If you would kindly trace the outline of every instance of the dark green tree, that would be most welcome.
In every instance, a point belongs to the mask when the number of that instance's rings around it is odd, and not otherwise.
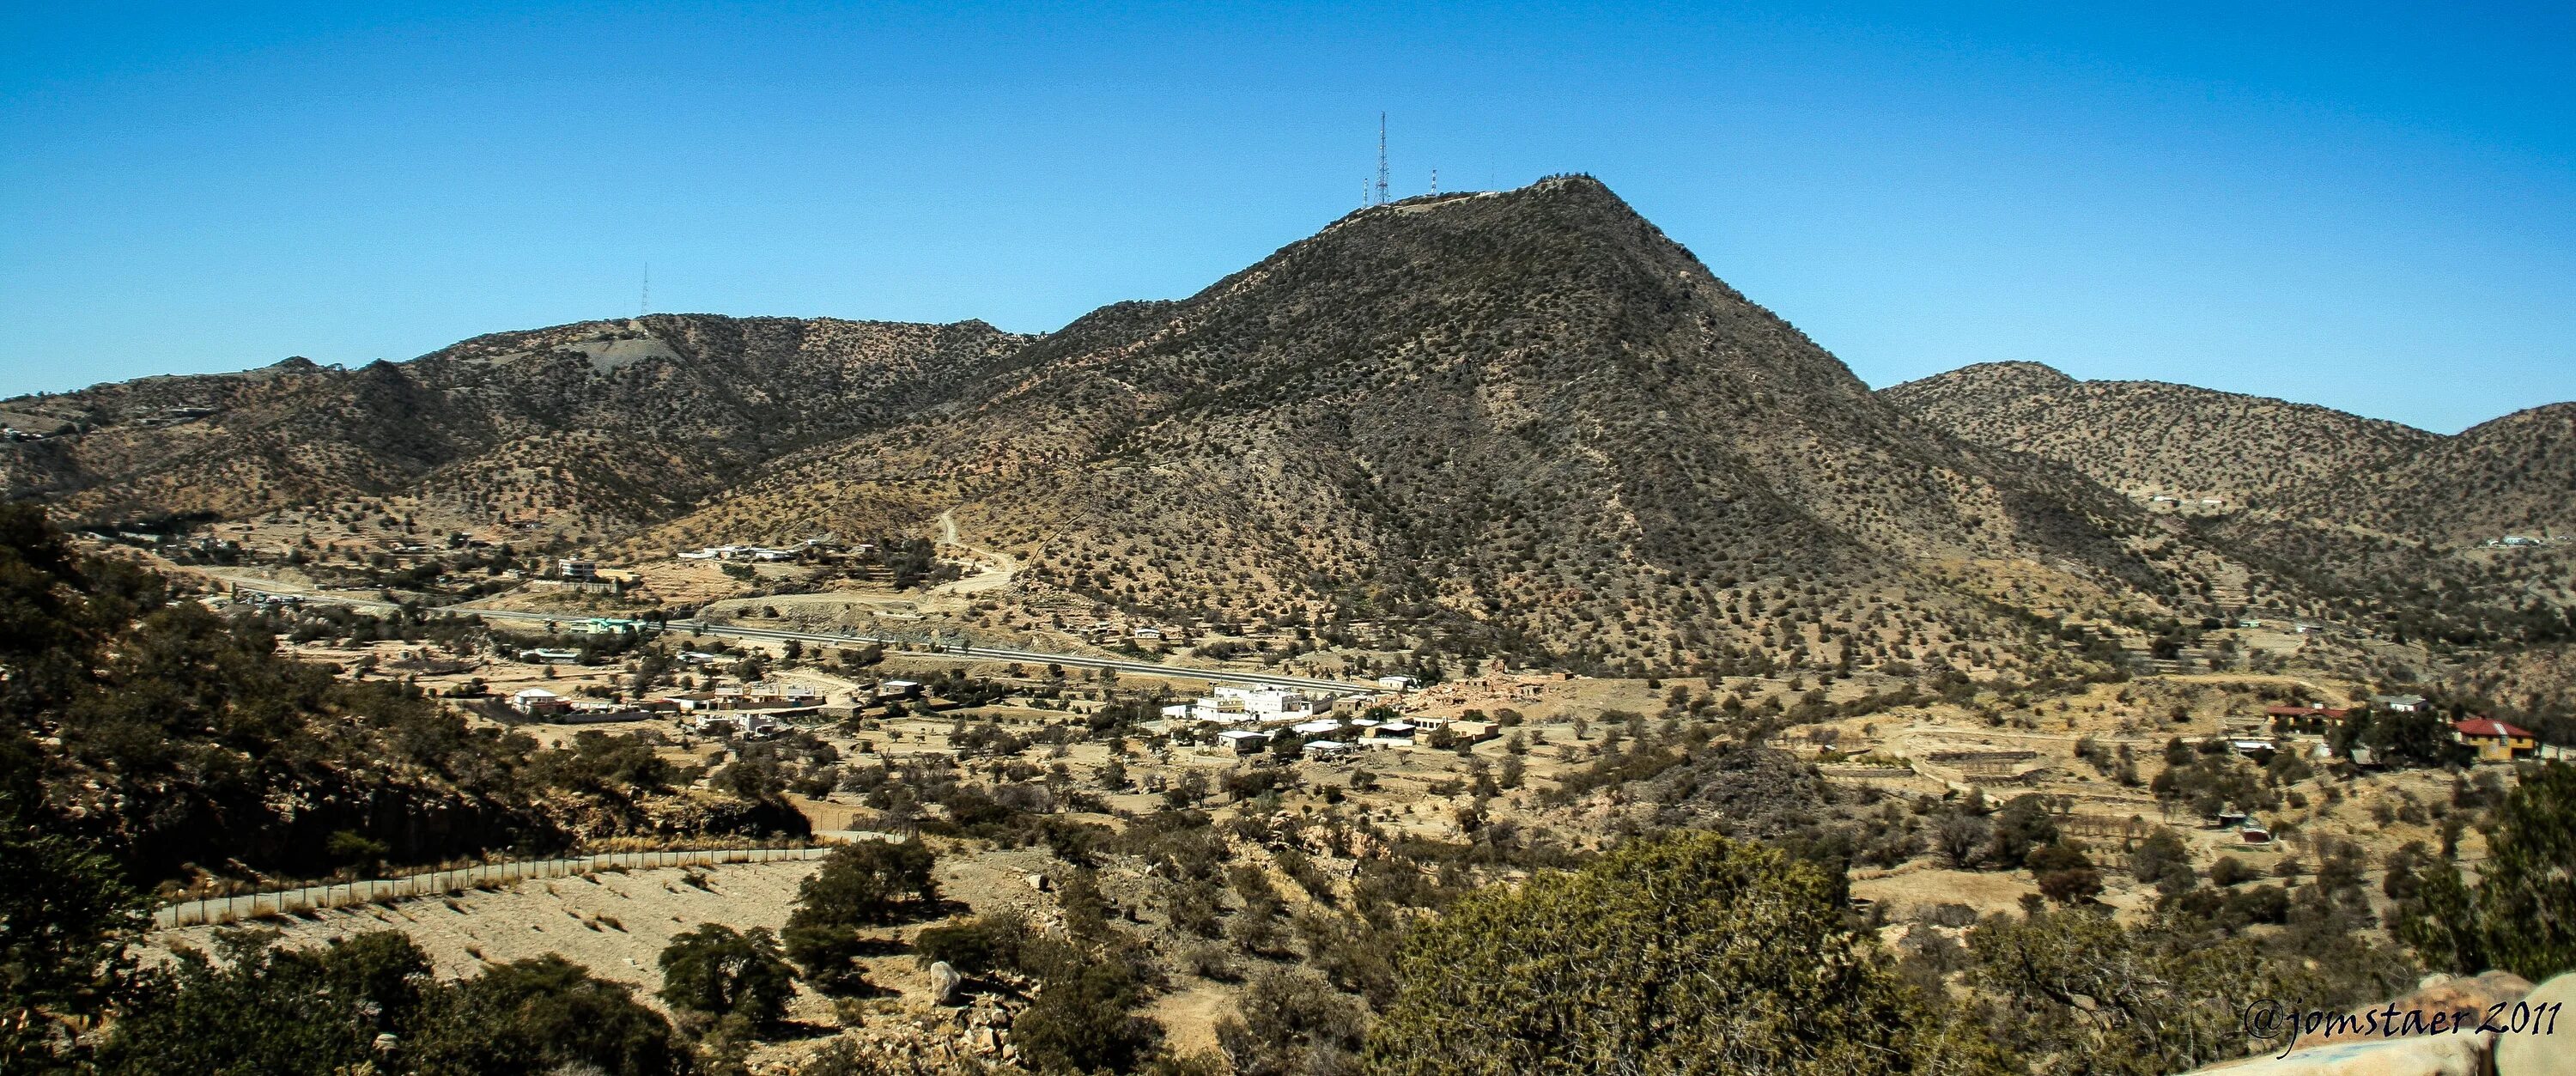
[[[20,793],[0,786],[0,1071],[38,1071],[70,1043],[66,1021],[92,1019],[104,1012],[125,969],[123,944],[146,925],[143,898],[129,887],[115,862],[92,842],[48,831],[19,810]],[[28,756],[0,743],[0,771],[26,771]]]
[[[2468,975],[2498,967],[2536,982],[2576,968],[2576,842],[2576,765],[2549,763],[2529,771],[2501,805],[2489,837],[2490,853],[2473,887],[2449,861],[2436,861],[2415,870],[2411,898],[2401,901],[2394,926],[2399,937],[2415,949],[2427,965]]]
[[[739,1017],[755,1028],[774,1026],[780,1018],[793,992],[794,970],[781,956],[776,940],[765,927],[743,933],[721,924],[710,923],[677,936],[661,953],[659,962],[665,985],[658,995],[675,1008],[714,1018]]]
[[[1708,834],[1691,834],[1626,843],[1578,873],[1543,872],[1518,888],[1489,888],[1457,901],[1439,920],[1412,933],[1399,960],[1400,991],[1368,1036],[1366,1058],[1374,1071],[1396,1074],[1522,1074],[1534,1072],[1791,1073],[1837,1074],[1998,1071],[1999,1057],[1965,1028],[1950,1025],[1899,981],[1868,936],[1848,925],[1833,878],[1776,850]]]
[[[379,1056],[380,1035],[387,1047],[408,1040],[422,1023],[427,1007],[438,992],[427,957],[406,936],[390,931],[360,935],[319,949],[279,949],[275,931],[247,930],[219,933],[220,961],[187,949],[172,964],[142,977],[99,1056],[102,1071],[120,1074],[327,1074],[343,1072]]]
[[[802,970],[814,988],[827,994],[848,995],[864,992],[869,986],[855,961],[867,948],[864,930],[899,923],[907,917],[929,913],[938,903],[938,889],[933,873],[936,855],[917,838],[899,844],[869,840],[837,848],[800,887],[799,898],[783,932],[787,955]]]
[[[1013,1024],[1014,1039],[1038,1070],[1052,1073],[1133,1072],[1155,1052],[1160,1042],[1160,1026],[1131,1012],[1144,998],[1134,970],[1120,959],[1098,960],[1052,969],[1038,999]]]
[[[583,967],[552,955],[495,965],[457,985],[439,1004],[417,1044],[403,1052],[422,1076],[532,1076],[588,1066],[613,1076],[676,1076],[692,1070],[690,1055],[664,1017],[634,999],[631,986],[594,977]]]

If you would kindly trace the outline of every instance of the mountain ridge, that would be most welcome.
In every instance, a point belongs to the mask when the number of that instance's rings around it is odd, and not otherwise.
[[[944,509],[987,542],[1026,558],[1031,578],[1115,604],[1241,618],[1362,618],[1395,606],[1549,637],[1551,648],[1644,664],[1643,646],[1705,662],[1756,642],[1710,614],[1712,583],[1797,587],[1823,574],[1864,587],[1928,588],[1916,561],[1991,558],[2034,561],[2046,572],[2163,585],[2120,537],[2140,524],[2134,508],[2052,467],[1956,442],[1884,402],[1813,341],[1720,280],[1596,181],[1576,176],[1510,192],[1430,197],[1361,210],[1182,301],[1108,306],[1027,347],[971,408],[827,447],[654,533],[640,545],[682,545],[745,533],[866,529],[871,520],[832,507],[906,505],[912,521]],[[1825,649],[1814,632],[1765,649]],[[1553,518],[1578,538],[1541,535],[1536,522]],[[1153,551],[1197,549],[1186,564]],[[1718,552],[1718,531],[1740,543]]]

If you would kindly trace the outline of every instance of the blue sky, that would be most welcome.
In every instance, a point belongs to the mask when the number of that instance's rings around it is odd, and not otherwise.
[[[2568,6],[2166,5],[2119,15],[2030,6],[854,6],[698,5],[11,7],[0,19],[0,394],[158,373],[239,369],[299,353],[327,363],[410,357],[476,333],[633,313],[648,261],[656,310],[954,321],[1041,332],[1116,299],[1186,296],[1357,205],[1382,109],[1390,114],[1396,192],[1514,186],[1560,170],[1595,173],[1732,283],[1808,332],[1878,386],[1982,360],[2035,359],[2086,377],[2155,378],[2317,402],[2444,431],[2576,394],[2576,20]]]

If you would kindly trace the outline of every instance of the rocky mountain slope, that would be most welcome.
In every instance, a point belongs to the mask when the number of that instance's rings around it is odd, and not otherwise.
[[[2559,403],[2506,415],[2373,466],[2354,466],[2328,480],[2298,489],[2283,507],[2285,514],[2334,519],[2389,533],[2421,537],[2449,546],[2482,543],[2509,537],[2576,536],[2576,403]]]
[[[1183,301],[1110,306],[1029,347],[957,409],[822,448],[654,535],[664,545],[827,528],[866,531],[949,510],[976,540],[1014,550],[1032,578],[1126,607],[1226,619],[1360,620],[1447,616],[1460,631],[1611,664],[1677,668],[1742,652],[1838,654],[1844,637],[1865,657],[1921,653],[1980,620],[1982,606],[1933,577],[1940,565],[2006,563],[2075,589],[2128,593],[2164,583],[2123,541],[2143,524],[2135,508],[2062,467],[1966,444],[1877,396],[1813,341],[1723,283],[1595,180],[1570,176],[1513,192],[1423,198],[1360,211]]]
[[[2033,454],[2071,467],[2116,490],[2138,496],[2218,497],[2234,506],[2270,502],[2354,471],[2368,472],[2440,444],[2439,434],[2312,405],[2153,381],[2081,381],[2036,362],[1980,363],[1885,389],[1882,396],[1952,434],[1978,444]]]
[[[1883,390],[1882,396],[1962,439],[2063,464],[2138,498],[2174,493],[2195,507],[2204,495],[2226,502],[2219,514],[2193,521],[2194,541],[2242,563],[2274,595],[2301,595],[2296,610],[2406,637],[2466,643],[2500,639],[2551,645],[2574,637],[2576,530],[2576,403],[2520,411],[2450,437],[2309,405],[2163,383],[2078,381],[2038,363],[1996,363],[1973,366]]]
[[[287,505],[325,504],[360,496],[409,495],[477,519],[510,519],[573,512],[602,534],[682,511],[782,452],[880,424],[935,401],[1026,340],[975,321],[945,326],[811,319],[658,315],[477,337],[408,363],[378,362],[350,371],[297,359],[242,374],[150,378],[64,394],[0,401],[0,421],[44,437],[12,441],[0,457],[11,497],[47,497],[60,516],[85,522],[196,514],[237,517]]]
[[[479,337],[414,361],[344,370],[295,361],[236,375],[152,379],[0,403],[0,421],[23,433],[0,453],[11,496],[48,500],[57,518],[93,522],[315,508],[347,527],[533,526],[649,556],[691,544],[949,528],[1020,563],[1020,588],[1157,617],[1340,627],[1430,623],[1413,644],[1631,670],[1990,659],[1999,640],[2050,653],[2047,619],[2140,613],[2208,616],[2249,605],[2451,638],[2563,636],[2571,545],[2488,546],[2503,534],[2563,535],[2571,502],[2570,404],[2524,412],[2451,438],[2310,406],[2158,383],[2079,382],[2036,364],[1986,364],[1873,393],[1816,343],[1724,283],[1593,179],[1561,176],[1518,191],[1426,197],[1360,211],[1183,301],[1113,304],[1041,338],[986,327],[668,315]],[[2216,514],[2158,515],[2144,498],[2162,492],[2226,501]]]

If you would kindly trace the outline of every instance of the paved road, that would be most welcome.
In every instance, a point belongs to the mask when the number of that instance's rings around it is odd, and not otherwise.
[[[1376,690],[1373,685],[1265,673],[1191,668],[1123,659],[936,643],[935,653],[974,658],[1084,668],[1105,668],[1120,672],[1171,678],[1183,678],[1342,694],[1368,693]],[[698,620],[668,621],[666,629],[722,637],[844,645],[873,643],[897,648],[919,645],[918,640],[894,639],[850,633],[804,632],[715,624]],[[385,610],[401,608],[393,602],[265,587],[235,580],[238,589],[294,596],[303,600]],[[531,623],[558,622],[588,618],[553,614],[476,608],[462,605],[439,607],[428,611]]]

